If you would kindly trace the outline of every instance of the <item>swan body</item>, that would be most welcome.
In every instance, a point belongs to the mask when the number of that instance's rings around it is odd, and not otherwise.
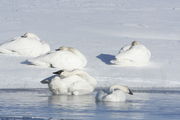
[[[31,59],[30,59],[27,61],[34,65],[48,67],[53,67],[69,70],[77,69],[81,69],[86,66],[87,62],[87,61],[84,55],[78,50],[74,48],[66,47],[61,47],[58,49],[56,49],[56,51],[51,52],[41,56]]]
[[[113,85],[112,88],[111,86],[107,92],[103,91],[99,91],[96,96],[96,101],[101,102],[122,102],[126,101],[126,98],[125,93],[129,93],[127,94],[133,95],[132,91],[126,86],[117,85]]]
[[[61,70],[53,73],[57,75],[45,79],[40,82],[48,84],[49,88],[49,89],[52,93],[57,95],[61,94],[70,95],[82,95],[92,93],[95,88],[97,83],[95,79],[87,73],[81,70],[78,69],[71,71],[64,70]]]
[[[131,45],[126,46],[122,48],[121,49],[118,54],[118,55],[115,56],[115,60],[110,61],[112,62],[110,63],[115,64],[122,66],[143,66],[148,64],[151,56],[151,52],[143,45],[136,41],[133,41]]]
[[[25,33],[23,36],[15,38],[12,40],[4,43],[0,45],[0,53],[6,54],[17,55],[25,56],[30,57],[36,57],[40,55],[44,54],[50,51],[50,48],[48,44],[43,41],[40,40],[39,37],[32,33]]]

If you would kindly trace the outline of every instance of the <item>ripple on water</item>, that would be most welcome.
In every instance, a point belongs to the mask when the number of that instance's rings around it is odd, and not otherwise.
[[[134,90],[134,95],[132,96],[127,95],[127,101],[122,103],[100,102],[95,102],[95,93],[91,95],[75,96],[68,96],[64,95],[58,96],[54,96],[49,93],[47,89],[25,90],[17,90],[0,90],[0,120],[45,120],[50,119],[54,120],[58,119],[59,120],[64,119],[68,120],[69,119],[93,119],[97,120],[102,119],[121,119],[125,120],[134,119],[159,119],[157,120],[166,119],[176,119],[180,118],[180,94],[179,89],[173,90],[137,90],[139,89]]]

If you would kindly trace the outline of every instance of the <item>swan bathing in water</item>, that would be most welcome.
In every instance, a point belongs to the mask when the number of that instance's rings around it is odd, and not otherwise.
[[[61,94],[70,95],[80,95],[92,93],[95,88],[97,83],[95,79],[87,73],[84,71],[77,69],[70,71],[65,70],[61,70],[53,73],[57,75],[55,75],[45,79],[40,82],[47,85],[48,83],[49,89],[52,93],[57,95]]]
[[[118,54],[118,55],[115,56],[115,60],[110,61],[112,62],[110,63],[115,64],[122,66],[143,66],[148,64],[151,56],[151,52],[143,45],[136,41],[133,41],[131,44],[131,45],[126,46],[122,48],[121,49]]]
[[[127,93],[131,95],[133,95],[132,91],[126,86],[118,85],[115,85],[111,86],[107,92],[101,91],[98,92],[96,96],[96,101],[101,102],[99,101],[106,102],[122,102],[126,101],[126,98],[125,93]]]
[[[63,47],[65,46],[61,47],[55,51],[51,52],[41,56],[31,59],[27,60],[31,64],[39,66],[48,67],[54,67],[62,69],[70,70],[77,69],[81,69],[86,66],[87,62],[87,61],[84,55],[78,50],[74,48],[68,47]]]
[[[41,41],[39,37],[36,35],[32,33],[25,33],[23,36],[15,38],[12,40],[4,43],[0,45],[0,53],[6,54],[17,55],[25,56],[30,57],[36,57],[40,55],[44,54],[50,51],[50,48],[48,44],[43,41]]]

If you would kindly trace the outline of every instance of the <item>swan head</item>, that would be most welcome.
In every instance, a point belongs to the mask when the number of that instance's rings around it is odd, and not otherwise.
[[[82,76],[86,73],[85,72],[79,69],[75,69],[70,71],[68,70],[60,70],[56,72],[54,72],[52,73],[58,75],[62,78],[68,77],[74,75]]]
[[[60,71],[53,72],[53,74],[60,75],[61,75],[62,72],[63,74],[64,70],[58,70]]]
[[[131,44],[131,46],[139,45],[141,43],[137,41],[133,41]]]
[[[118,85],[114,85],[110,87],[110,92],[112,92],[116,90],[120,90],[131,95],[133,95],[133,92],[126,86]]]
[[[73,53],[76,53],[78,50],[74,48],[70,47],[62,46],[57,49],[54,50],[58,51],[62,51],[60,50],[69,51]]]
[[[55,49],[56,51],[65,50],[69,50],[70,48],[71,47],[62,46],[57,49]]]
[[[32,33],[26,33],[22,36],[20,37],[25,38],[29,38],[38,39],[40,38],[36,35]]]
[[[62,78],[68,77],[69,76],[74,75],[74,72],[75,70],[70,71],[66,70],[60,70],[52,73],[55,74],[61,77]]]
[[[69,76],[74,75],[78,75],[83,73],[83,71],[78,69],[75,69],[70,71],[64,70],[65,71],[61,73],[61,75],[66,77]]]

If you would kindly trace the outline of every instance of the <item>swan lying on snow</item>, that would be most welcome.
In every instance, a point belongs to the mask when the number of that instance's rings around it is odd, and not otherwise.
[[[126,98],[125,93],[127,93],[131,95],[133,95],[132,91],[126,86],[116,85],[114,85],[110,87],[108,92],[101,91],[97,93],[96,97],[96,101],[112,102],[122,102],[126,101]]]
[[[41,81],[41,83],[46,84],[48,84],[49,88],[50,91],[54,94],[59,95],[57,94],[74,95],[80,95],[92,93],[95,88],[97,83],[95,79],[87,73],[81,70],[77,69],[74,70],[70,71],[65,70],[61,70],[56,72],[54,72],[55,76],[52,76]]]
[[[58,49],[56,49],[56,51],[48,53],[44,55],[31,59],[27,60],[29,62],[34,65],[48,67],[54,67],[62,69],[70,70],[77,69],[81,69],[86,66],[87,62],[87,61],[84,55],[78,50],[74,48],[68,47],[61,47]]]
[[[43,41],[40,40],[39,37],[32,33],[25,33],[24,35],[20,37],[14,38],[15,39],[4,43],[0,45],[0,53],[16,55],[18,55],[32,57],[36,57],[40,55],[44,54],[50,51],[50,48],[48,44]]]
[[[122,48],[121,49],[118,54],[119,55],[115,56],[115,60],[112,60],[111,63],[114,64],[120,65],[123,66],[142,66],[147,65],[149,61],[151,56],[151,52],[143,45],[136,41],[133,41],[131,45],[126,46]]]

